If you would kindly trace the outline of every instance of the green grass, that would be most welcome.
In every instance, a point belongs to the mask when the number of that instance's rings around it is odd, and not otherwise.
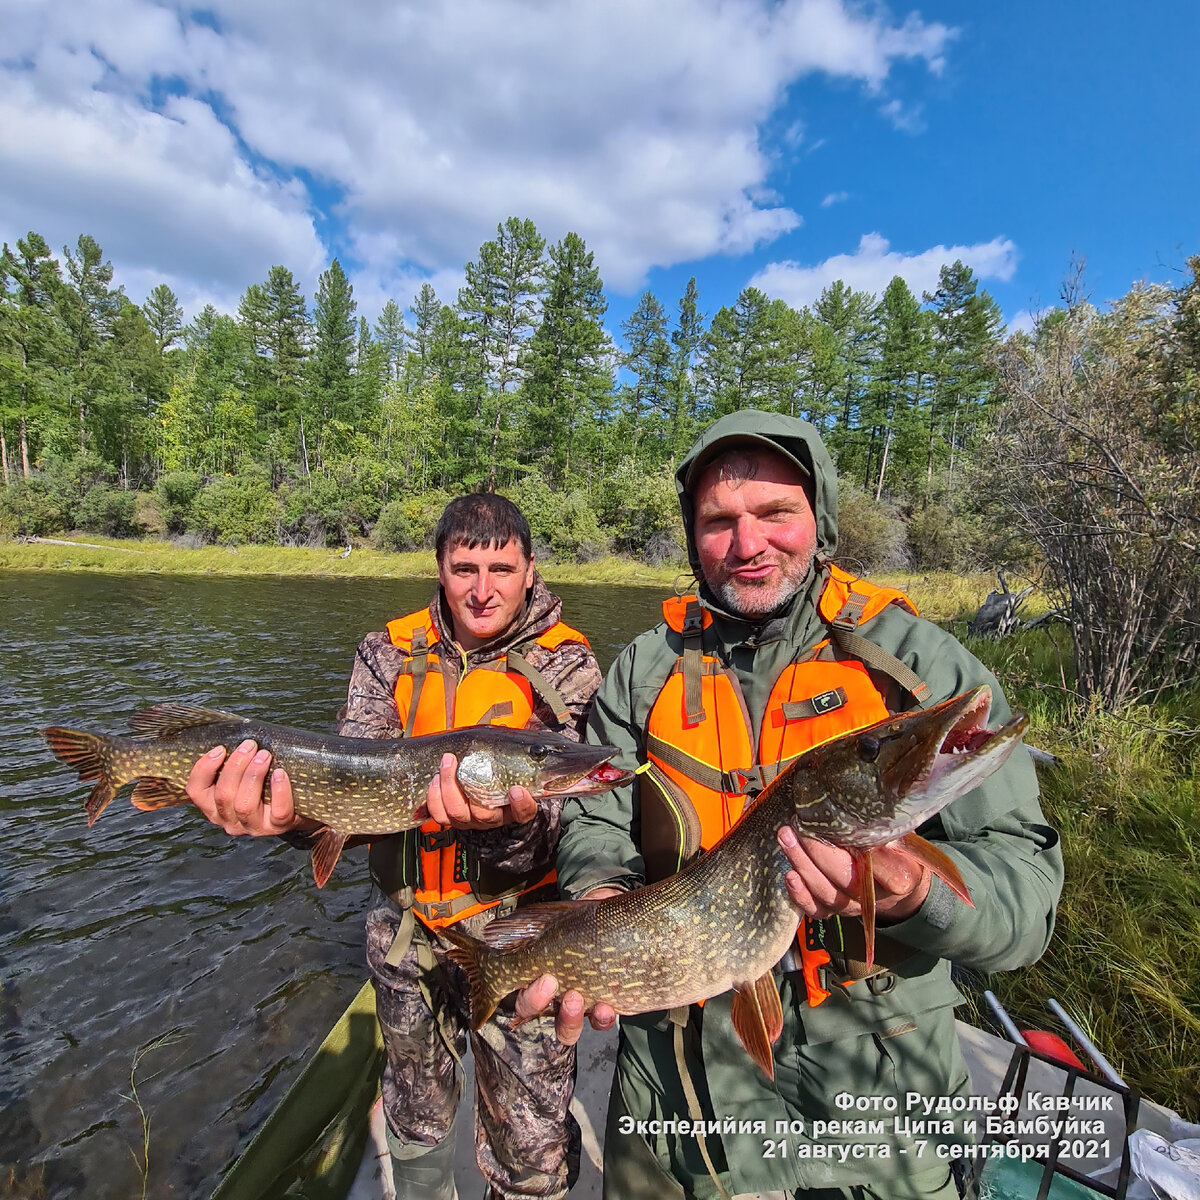
[[[163,542],[120,540],[87,534],[70,536],[71,546],[0,539],[0,570],[27,571],[74,571],[125,574],[344,577],[389,578],[434,578],[436,571],[433,552],[391,553],[359,548],[343,559],[336,550],[250,545],[234,547],[212,546],[190,549]],[[631,560],[610,556],[592,563],[549,563],[541,569],[548,582],[625,584],[669,587],[679,570],[675,567],[653,568]]]
[[[1200,742],[1200,690],[1109,713],[1081,702],[1069,690],[1069,644],[1061,628],[1053,635],[1039,629],[999,643],[971,642],[971,648],[997,672],[1016,708],[1030,713],[1029,742],[1060,756],[1060,766],[1039,769],[1045,813],[1062,837],[1066,877],[1054,938],[1046,955],[1030,969],[994,976],[987,982],[1023,1028],[1056,1028],[1045,998],[1057,998],[1130,1084],[1194,1122],[1200,1119]]]

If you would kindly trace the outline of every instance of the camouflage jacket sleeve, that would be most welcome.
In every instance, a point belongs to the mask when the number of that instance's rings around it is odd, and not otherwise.
[[[390,640],[385,632],[369,633],[357,647],[349,683],[347,698],[338,715],[338,732],[341,736],[365,738],[396,738],[403,734],[394,696],[395,687],[404,655]]]
[[[589,711],[601,679],[599,668],[591,649],[579,642],[566,642],[553,651],[537,646],[526,658],[559,694],[568,709],[568,718],[564,726],[560,728],[549,706],[539,697],[528,728],[556,731],[575,741],[581,740]],[[559,835],[563,798],[547,797],[539,801],[537,814],[531,821],[493,831],[460,831],[460,843],[472,847],[481,859],[513,874],[526,875],[547,871],[553,867]]]

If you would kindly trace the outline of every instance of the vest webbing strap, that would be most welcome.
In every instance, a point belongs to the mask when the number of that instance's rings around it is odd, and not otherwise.
[[[806,719],[833,711],[847,704],[847,696],[844,688],[838,687],[813,698],[797,701],[787,701],[782,704],[782,711],[786,721]]]
[[[423,686],[426,676],[428,647],[424,628],[418,626],[413,632],[411,646],[412,657],[411,666],[413,684],[403,736],[407,738],[412,736],[417,711]]]
[[[673,1040],[676,1063],[687,1102],[689,1113],[693,1123],[693,1131],[706,1167],[717,1190],[721,1200],[733,1200],[721,1181],[708,1151],[704,1134],[695,1130],[704,1128],[705,1120],[696,1090],[685,1058],[683,1034],[689,1018],[689,1008],[684,1006],[671,1009],[668,1015],[673,1028]]]
[[[744,768],[736,768],[723,772],[694,758],[652,734],[647,734],[646,745],[647,753],[666,765],[682,773],[689,779],[703,787],[731,795],[749,795],[760,791],[799,756],[793,756],[774,764],[757,764]]]
[[[507,652],[507,665],[527,680],[535,692],[541,696],[551,710],[560,727],[567,725],[570,717],[569,711],[561,695],[525,657],[520,651],[514,649]]]
[[[914,697],[920,707],[925,708],[930,701],[930,688],[920,677],[898,658],[857,633],[835,625],[830,627],[832,639],[842,651],[891,677]]]
[[[703,625],[702,612],[697,597],[686,597],[684,615],[681,630],[683,641],[682,669],[684,685],[684,704],[686,720],[689,725],[696,725],[706,718],[703,704],[701,679],[703,663],[702,641]]]

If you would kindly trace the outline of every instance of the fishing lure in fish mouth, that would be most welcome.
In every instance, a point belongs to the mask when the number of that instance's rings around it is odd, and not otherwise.
[[[479,942],[452,926],[437,930],[469,979],[472,1024],[479,1029],[505,995],[551,973],[560,991],[579,990],[589,1009],[602,1002],[624,1015],[671,1009],[735,990],[731,1013],[734,1027],[752,1059],[773,1079],[772,1045],[782,1031],[782,1007],[772,971],[792,943],[802,914],[788,894],[785,877],[790,864],[777,842],[777,830],[788,824],[800,835],[847,849],[856,861],[869,971],[873,964],[875,908],[871,853],[883,844],[906,853],[938,874],[967,905],[970,894],[950,854],[914,833],[917,826],[996,771],[1018,745],[1028,722],[1022,715],[993,731],[986,728],[992,694],[984,685],[928,709],[899,714],[812,748],[783,770],[709,852],[664,881],[600,901],[567,901],[526,907],[487,925]]]
[[[472,802],[494,808],[507,804],[510,787],[523,785],[535,798],[603,792],[630,780],[633,774],[608,765],[616,748],[581,744],[550,732],[514,730],[499,726],[473,726],[432,735],[402,739],[355,739],[310,732],[188,704],[159,704],[132,717],[127,735],[111,736],[62,727],[50,727],[41,732],[53,752],[77,772],[80,780],[95,783],[86,805],[89,827],[122,788],[133,782],[132,803],[143,811],[190,802],[185,788],[194,763],[213,746],[222,745],[230,752],[247,738],[272,753],[274,765],[288,772],[296,814],[322,823],[314,835],[312,866],[318,888],[325,885],[348,838],[383,836],[419,826],[429,818],[425,807],[429,784],[439,771],[442,755],[452,753],[458,761],[456,779]]]

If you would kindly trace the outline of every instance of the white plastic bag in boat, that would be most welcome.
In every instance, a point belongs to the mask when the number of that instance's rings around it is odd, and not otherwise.
[[[1171,1142],[1157,1134],[1144,1129],[1134,1130],[1129,1139],[1132,1172],[1135,1176],[1151,1185],[1154,1196],[1170,1197],[1170,1200],[1200,1200],[1200,1138],[1187,1138]],[[1134,1195],[1131,1187],[1129,1195]]]

